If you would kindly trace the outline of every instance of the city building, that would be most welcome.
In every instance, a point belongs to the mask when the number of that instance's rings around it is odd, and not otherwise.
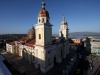
[[[86,49],[86,38],[83,38],[82,41],[83,44]]]
[[[91,37],[87,37],[86,40],[86,50],[89,52],[94,53],[98,53],[96,54],[100,53],[100,39],[95,38]]]
[[[78,38],[69,38],[69,45],[71,49],[76,50],[80,47],[81,44],[82,46],[82,39]]]
[[[38,19],[36,20],[38,20],[37,24],[33,25],[35,26],[35,28],[33,27],[29,30],[27,36],[25,37],[23,37],[17,40],[12,42],[6,43],[6,47],[7,51],[8,52],[19,55],[19,56],[24,57],[22,58],[26,60],[30,62],[28,63],[34,63],[36,68],[41,70],[44,74],[45,73],[51,69],[56,63],[58,63],[62,62],[62,58],[66,58],[66,56],[69,52],[69,48],[68,33],[68,24],[65,20],[65,18],[64,16],[60,26],[59,33],[59,37],[53,37],[52,39],[52,26],[53,26],[50,22],[50,18],[49,13],[45,8],[45,4],[46,3],[42,2],[42,9],[40,10],[38,14]]]

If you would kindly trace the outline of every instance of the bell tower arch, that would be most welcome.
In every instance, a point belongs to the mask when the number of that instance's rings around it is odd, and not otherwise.
[[[67,41],[68,37],[68,32],[69,28],[68,30],[68,23],[65,21],[65,17],[63,15],[63,19],[61,23],[59,33],[59,37],[64,37]]]
[[[36,44],[39,45],[45,46],[45,45],[53,43],[52,42],[52,25],[51,25],[49,20],[50,20],[49,14],[47,10],[46,12],[45,5],[46,5],[43,1],[42,3],[42,10],[40,10],[40,12],[38,14],[38,23],[35,25],[36,29]]]

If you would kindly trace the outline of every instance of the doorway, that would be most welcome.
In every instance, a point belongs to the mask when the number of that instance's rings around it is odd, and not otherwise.
[[[61,50],[61,58],[62,56],[62,48]]]
[[[54,66],[56,66],[57,65],[56,60],[56,55],[54,58]]]
[[[38,70],[40,70],[40,64],[38,64]]]

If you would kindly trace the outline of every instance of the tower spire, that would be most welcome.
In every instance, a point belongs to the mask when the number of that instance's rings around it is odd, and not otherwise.
[[[63,14],[63,21],[65,21],[65,16]]]
[[[45,5],[46,5],[44,1],[45,0],[43,0],[42,4],[40,5],[42,5],[42,9],[45,9]]]

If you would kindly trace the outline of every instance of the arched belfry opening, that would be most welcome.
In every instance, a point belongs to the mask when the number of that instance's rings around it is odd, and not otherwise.
[[[40,18],[39,21],[40,23]]]
[[[60,31],[61,37],[63,37],[62,31]]]
[[[44,22],[44,18],[42,18],[42,24]]]
[[[46,5],[43,1],[42,4],[41,3],[42,7],[43,8],[39,11],[38,15],[38,19],[39,21],[37,22],[42,23],[49,23],[49,19],[50,19],[48,11],[45,9],[45,5]]]
[[[38,53],[41,53],[41,50],[39,49],[44,49],[44,47],[48,46],[46,45],[51,45],[52,43],[52,27],[53,25],[49,23],[49,19],[50,19],[48,11],[45,9],[45,5],[46,5],[43,1],[42,3],[42,9],[39,11],[38,16],[38,23],[36,24],[35,25],[36,36],[35,43],[35,48],[37,51],[37,56],[35,64],[36,68],[38,68],[39,70],[39,68],[44,71],[48,71],[46,69],[53,66],[53,62],[52,64],[50,63],[54,61],[52,59],[51,61],[51,57],[49,58],[50,57],[47,58],[46,52],[48,51],[45,51],[45,54],[43,51],[43,55],[45,56],[38,56]],[[56,58],[55,56],[55,60],[54,60],[56,63]],[[42,48],[39,47],[40,45],[41,47]],[[43,60],[44,61],[41,60],[42,58]],[[38,58],[40,59],[37,59]]]
[[[60,28],[59,32],[60,30],[59,37],[64,37],[66,41],[68,38],[68,25],[67,21],[66,21],[64,16],[63,15],[63,19],[60,26]],[[62,33],[61,34],[61,32],[62,32]]]

